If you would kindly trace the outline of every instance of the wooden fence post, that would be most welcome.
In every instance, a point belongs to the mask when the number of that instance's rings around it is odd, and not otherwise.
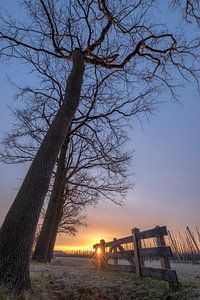
[[[99,257],[100,263],[100,268],[104,268],[106,264],[105,249],[105,241],[106,240],[102,239],[100,241],[100,253]]]
[[[140,247],[139,242],[139,234],[140,230],[137,228],[133,228],[135,229],[132,229],[133,242],[134,246],[134,254],[135,262],[136,274],[139,276],[141,276],[141,264],[139,251]]]
[[[116,256],[114,259],[114,265],[117,266],[118,264],[118,259]],[[117,254],[117,246],[115,246],[113,250],[114,253]],[[116,237],[115,239],[114,237],[113,242],[116,241]]]
[[[94,258],[95,260],[95,268],[99,269],[100,267],[100,259],[98,253],[98,244],[97,244],[94,246],[95,250]]]
[[[171,269],[169,259],[168,257],[161,257],[160,259],[161,263],[161,267],[164,269]],[[166,244],[163,236],[161,235],[156,235],[156,242],[158,247],[166,247]],[[160,227],[161,226],[156,226],[156,229]]]
[[[95,251],[94,250],[93,261],[96,269],[97,268],[99,267],[98,263],[97,250],[98,248],[96,244],[92,246],[94,247],[93,248]]]
[[[140,250],[139,252],[140,262],[140,266],[143,267],[144,265],[144,257],[141,257],[140,254]],[[138,248],[141,249],[142,248],[142,244],[141,239],[138,239]],[[137,231],[140,232],[140,231],[141,230]]]
[[[160,257],[161,264],[161,268],[164,269],[171,269],[170,262],[169,263],[169,258],[167,257]],[[156,235],[156,242],[158,247],[166,247],[166,243],[163,235]],[[171,288],[175,287],[174,286],[174,283],[172,283],[168,282],[167,285],[168,286]],[[155,229],[160,228],[160,226],[156,226]]]

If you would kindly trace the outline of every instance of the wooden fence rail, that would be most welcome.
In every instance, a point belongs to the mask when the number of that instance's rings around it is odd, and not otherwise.
[[[106,242],[102,239],[99,244],[95,244],[93,247],[95,250],[94,258],[95,260],[95,264],[97,268],[102,268],[106,267],[112,270],[122,272],[133,272],[140,276],[144,276],[151,277],[168,282],[169,286],[171,287],[178,282],[176,271],[172,270],[170,266],[169,257],[172,257],[172,252],[170,247],[166,245],[164,238],[168,233],[166,226],[161,227],[157,226],[155,228],[141,232],[137,227],[132,230],[132,235],[122,238],[118,239],[114,239],[110,242]],[[145,257],[160,258],[161,268],[154,268],[145,266]],[[142,240],[150,239],[155,238],[157,247],[149,248],[142,248]],[[126,250],[123,245],[128,243],[132,245],[132,250]],[[119,264],[119,260],[126,260],[130,263],[126,265]],[[110,264],[108,260],[113,259],[114,264]]]

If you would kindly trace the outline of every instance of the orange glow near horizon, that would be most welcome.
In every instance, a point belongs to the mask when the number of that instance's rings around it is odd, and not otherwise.
[[[97,254],[100,255],[101,253],[101,248],[99,246],[97,249]]]
[[[62,251],[66,252],[64,251],[78,250],[82,249],[83,250],[93,250],[92,246],[87,246],[83,245],[85,246],[81,245],[79,246],[75,246],[71,245],[73,246],[56,245],[54,249],[56,251]]]
[[[57,240],[57,242],[54,248],[54,250],[59,251],[65,251],[80,250],[92,250],[93,252],[93,245],[94,245],[101,242],[100,241],[102,238],[106,240],[107,241],[111,241],[112,239],[112,231],[110,235],[107,234],[109,233],[102,232],[102,234],[98,232],[97,234],[96,234],[92,232],[92,233],[81,235],[83,234],[77,235],[76,237],[68,238],[67,240],[65,235],[60,235]],[[84,235],[84,239],[82,238]]]

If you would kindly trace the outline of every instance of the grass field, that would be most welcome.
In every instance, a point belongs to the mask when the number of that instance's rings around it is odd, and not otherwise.
[[[79,258],[59,258],[51,264],[45,264],[33,263],[31,266],[32,288],[32,293],[26,293],[18,299],[33,300],[72,300],[76,299],[87,300],[98,300],[102,299],[109,300],[115,300],[138,299],[151,300],[162,299],[168,300],[172,299],[189,300],[195,300],[200,299],[200,265],[182,264],[172,264],[172,268],[176,269],[180,283],[179,287],[174,290],[170,290],[165,287],[165,283],[149,278],[137,278],[134,274],[122,273],[117,273],[110,271],[94,270],[91,259]],[[2,292],[0,292],[0,300],[15,300],[18,298],[9,296]]]

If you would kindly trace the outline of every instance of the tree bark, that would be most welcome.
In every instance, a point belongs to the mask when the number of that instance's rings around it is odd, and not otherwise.
[[[52,190],[47,209],[42,226],[36,245],[32,258],[34,260],[40,262],[44,262],[51,261],[47,259],[49,246],[50,241],[52,236],[56,221],[56,217],[60,209],[61,203],[61,198],[62,198],[65,186],[66,174],[65,162],[68,143],[68,139],[67,138],[62,147],[60,155],[58,161],[56,173],[54,182]]]
[[[5,219],[0,231],[0,286],[2,286],[7,290],[17,294],[26,289],[30,289],[29,261],[36,228],[39,217],[55,163],[62,145],[66,137],[70,125],[80,101],[80,94],[83,81],[84,67],[84,57],[80,50],[77,49],[72,53],[73,67],[67,82],[64,100],[62,106],[58,111],[42,143],[30,168],[12,205]]]
[[[53,228],[50,239],[48,247],[47,256],[47,261],[50,262],[51,262],[51,260],[54,256],[54,248],[56,241],[57,234],[58,232],[58,228],[62,218],[63,211],[64,201],[60,201],[60,205],[58,209],[57,210],[56,216],[53,224]]]

